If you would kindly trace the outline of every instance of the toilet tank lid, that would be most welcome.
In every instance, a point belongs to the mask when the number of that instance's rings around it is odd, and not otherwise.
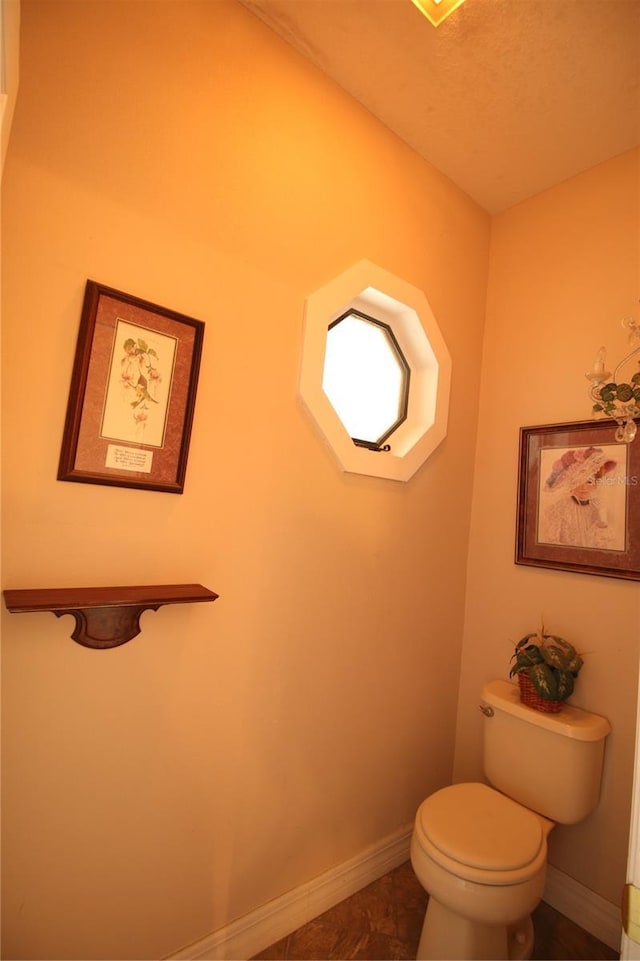
[[[588,712],[565,703],[560,713],[550,714],[538,711],[521,703],[517,685],[505,680],[495,680],[485,684],[482,690],[483,701],[488,705],[558,734],[581,741],[596,741],[604,739],[611,731],[610,723],[605,717]]]

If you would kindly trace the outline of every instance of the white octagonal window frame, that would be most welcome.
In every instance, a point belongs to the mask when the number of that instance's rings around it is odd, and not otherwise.
[[[402,481],[408,481],[447,435],[451,373],[451,358],[427,299],[422,291],[393,274],[363,259],[306,298],[302,357],[299,382],[299,397],[344,471]],[[329,326],[350,309],[355,309],[389,325],[411,370],[407,416],[387,440],[391,450],[379,452],[356,446],[322,388],[327,334]]]

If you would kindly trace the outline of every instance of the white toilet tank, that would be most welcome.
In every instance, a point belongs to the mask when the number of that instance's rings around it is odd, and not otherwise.
[[[558,823],[572,824],[581,821],[596,807],[599,799],[605,740],[611,729],[607,719],[566,704],[558,714],[543,713],[520,703],[518,686],[506,680],[495,680],[483,686],[482,697],[484,748],[484,771],[489,782],[498,790],[528,808]]]

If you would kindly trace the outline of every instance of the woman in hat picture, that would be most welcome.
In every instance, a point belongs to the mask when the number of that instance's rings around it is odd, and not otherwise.
[[[606,454],[602,448],[591,447],[567,449],[554,463],[543,487],[541,499],[538,537],[539,541],[582,548],[607,549],[624,549],[624,544],[617,545],[614,531],[609,526],[602,491],[606,486],[606,477],[617,467],[617,462]]]

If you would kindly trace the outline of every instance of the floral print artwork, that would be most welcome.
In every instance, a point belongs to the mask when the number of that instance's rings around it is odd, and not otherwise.
[[[115,327],[113,348],[101,429],[101,437],[158,447],[162,447],[170,392],[170,387],[177,343],[174,338],[131,324],[119,317]]]

